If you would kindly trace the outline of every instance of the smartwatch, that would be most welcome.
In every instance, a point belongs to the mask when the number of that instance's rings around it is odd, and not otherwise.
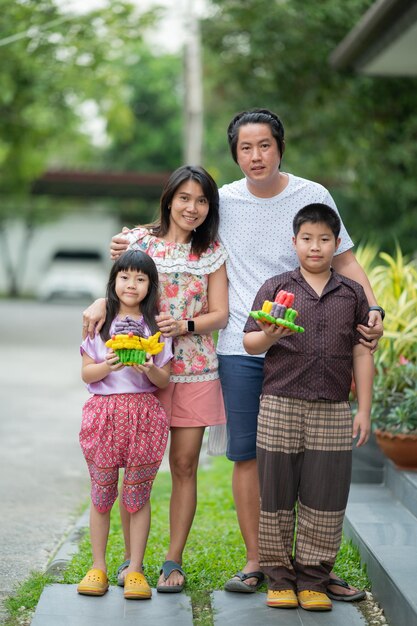
[[[385,316],[385,311],[381,306],[375,305],[376,306],[371,306],[369,307],[369,311],[379,311],[381,317],[383,321]]]
[[[193,333],[195,330],[195,324],[193,320],[187,320],[187,331],[191,333]]]

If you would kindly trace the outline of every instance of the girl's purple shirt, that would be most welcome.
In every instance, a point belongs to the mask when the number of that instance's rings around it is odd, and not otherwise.
[[[154,392],[157,388],[148,378],[145,374],[141,374],[130,366],[126,366],[119,371],[111,372],[103,379],[97,382],[86,385],[89,392],[98,395],[105,395],[127,393]],[[92,339],[88,336],[82,343],[80,347],[81,354],[85,353],[97,363],[103,362],[109,349],[105,345],[99,334]],[[172,338],[163,338],[164,344],[163,350],[158,354],[153,357],[156,366],[162,367],[172,359]],[[152,334],[146,324],[144,335],[147,337]],[[118,318],[114,319],[110,328],[110,336],[114,334],[113,330],[115,322]]]

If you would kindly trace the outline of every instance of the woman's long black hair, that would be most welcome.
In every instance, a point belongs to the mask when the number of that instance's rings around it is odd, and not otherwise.
[[[171,216],[170,207],[173,198],[178,188],[185,182],[192,180],[198,183],[201,187],[209,205],[209,210],[206,218],[203,223],[192,232],[191,243],[191,252],[199,256],[206,250],[212,242],[216,240],[218,234],[219,218],[219,197],[218,188],[214,180],[208,172],[203,167],[186,165],[179,168],[172,173],[163,190],[160,201],[160,214],[158,219],[147,227],[158,237],[166,235],[169,229]]]
[[[140,303],[140,309],[145,322],[153,334],[159,330],[154,317],[158,314],[157,304],[158,292],[158,275],[155,263],[152,258],[142,251],[132,250],[128,250],[121,255],[114,263],[109,276],[106,293],[106,320],[99,334],[104,342],[110,338],[110,327],[112,322],[119,312],[120,302],[115,289],[116,278],[119,272],[128,270],[141,272],[149,277],[149,287],[147,295]]]

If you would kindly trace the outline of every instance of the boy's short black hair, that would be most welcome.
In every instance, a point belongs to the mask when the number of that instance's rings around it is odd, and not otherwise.
[[[313,203],[308,205],[307,205],[298,211],[293,220],[293,228],[294,236],[297,236],[302,225],[306,223],[324,223],[330,228],[336,240],[338,239],[341,227],[341,221],[338,215],[334,209],[327,205],[322,203]]]

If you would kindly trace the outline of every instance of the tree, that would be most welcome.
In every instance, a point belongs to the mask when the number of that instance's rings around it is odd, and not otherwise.
[[[122,56],[121,45],[124,41],[137,40],[150,19],[149,15],[140,18],[129,4],[120,1],[111,3],[111,7],[85,15],[62,15],[51,0],[3,0],[0,39],[2,62],[0,69],[0,189],[2,193],[26,190],[33,179],[40,174],[52,156],[60,164],[66,164],[92,157],[91,146],[81,131],[80,104],[89,99],[96,100],[102,116],[115,117],[118,111],[119,124],[130,125],[132,121],[127,114],[122,96],[123,76],[112,72],[113,63]],[[68,146],[68,150],[62,151],[62,145]]]
[[[118,0],[111,2],[103,9],[83,16],[60,13],[52,0],[1,0],[0,44],[2,56],[0,68],[0,192],[2,199],[0,206],[0,238],[10,281],[10,295],[15,293],[17,284],[7,252],[6,225],[8,220],[18,217],[24,220],[26,231],[25,246],[29,240],[35,224],[40,220],[57,215],[48,203],[30,200],[30,184],[48,165],[63,166],[86,164],[98,156],[89,136],[82,131],[81,104],[89,99],[95,101],[102,116],[125,131],[133,125],[134,120],[124,98],[124,75],[113,71],[115,63],[123,57],[123,42],[140,40],[143,32],[156,16],[151,12],[140,16],[129,3]]]
[[[124,107],[132,121],[129,125],[119,128],[117,116],[109,118],[108,131],[110,144],[103,154],[102,161],[105,166],[112,165],[113,169],[126,170],[139,170],[143,172],[164,172],[173,170],[179,166],[182,156],[182,70],[180,57],[172,54],[154,54],[142,42],[126,42],[125,47],[125,56],[123,60],[118,60],[113,67],[114,73],[123,74]]]
[[[417,182],[413,174],[417,160],[417,79],[384,79],[337,72],[330,67],[328,59],[331,52],[371,4],[373,0],[324,0],[317,2],[302,0],[254,0],[243,2],[236,0],[212,0],[213,14],[203,22],[203,41],[205,48],[206,159],[219,183],[237,176],[237,168],[231,164],[227,149],[225,129],[234,112],[252,107],[265,106],[279,113],[286,127],[287,149],[284,159],[285,168],[299,175],[319,181],[330,188],[343,212],[344,220],[356,240],[367,233],[377,236],[382,247],[393,248],[393,235],[401,240],[403,251],[415,250],[415,243],[411,226],[417,222]]]

